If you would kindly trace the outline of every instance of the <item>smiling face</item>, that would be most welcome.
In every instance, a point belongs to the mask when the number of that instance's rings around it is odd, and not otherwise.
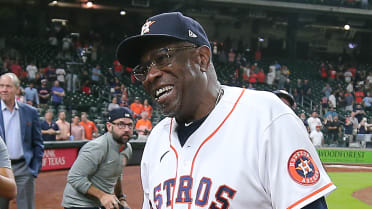
[[[209,61],[204,61],[200,52],[202,50],[209,50],[208,48],[204,49],[200,48],[190,48],[182,50],[170,51],[169,53],[171,62],[167,66],[159,67],[152,65],[149,70],[147,75],[143,83],[144,88],[148,94],[152,96],[161,107],[164,114],[171,117],[175,117],[180,121],[184,121],[193,120],[195,115],[202,104],[202,101],[207,90],[208,76],[202,62],[208,63]],[[185,42],[159,43],[150,49],[146,50],[141,59],[141,63],[148,63],[154,59],[163,48],[179,48],[192,45],[192,44]]]

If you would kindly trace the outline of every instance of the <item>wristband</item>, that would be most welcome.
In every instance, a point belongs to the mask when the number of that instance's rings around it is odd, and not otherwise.
[[[124,194],[122,194],[117,197],[119,198],[117,199],[126,201],[127,200],[127,196]]]

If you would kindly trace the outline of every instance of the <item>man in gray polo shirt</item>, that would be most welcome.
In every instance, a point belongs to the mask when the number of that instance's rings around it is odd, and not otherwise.
[[[109,112],[106,125],[108,132],[102,136],[91,141],[84,145],[68,174],[67,181],[63,196],[62,206],[68,209],[84,208],[85,209],[96,209],[103,205],[107,209],[117,208],[121,205],[127,207],[126,196],[122,193],[121,182],[121,177],[123,169],[132,152],[130,145],[128,141],[131,137],[133,133],[133,128],[134,124],[131,111],[128,108],[120,107]]]
[[[12,171],[8,153],[7,148],[4,142],[0,136],[0,197],[2,198],[11,199],[15,198],[17,193],[16,184],[13,173]]]

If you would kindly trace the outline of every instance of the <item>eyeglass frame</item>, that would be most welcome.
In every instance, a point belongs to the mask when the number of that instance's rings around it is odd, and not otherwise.
[[[134,125],[133,123],[129,123],[119,122],[118,123],[110,122],[112,124],[116,126],[120,129],[124,129],[127,128],[131,129],[135,126]]]
[[[147,62],[145,66],[141,64],[139,64],[133,68],[133,72],[132,70],[133,75],[136,79],[137,80],[142,82],[145,80],[146,80],[147,75],[151,68],[155,66],[159,68],[166,66],[172,63],[172,56],[173,58],[175,54],[171,55],[168,53],[173,51],[175,52],[180,50],[193,49],[200,47],[196,45],[190,45],[188,46],[176,47],[170,48],[166,47],[158,49],[154,54],[163,50],[165,50],[166,56],[169,61],[165,64],[160,65],[156,63],[156,61],[152,58]],[[136,73],[137,69],[139,70],[141,68],[145,68],[143,71],[142,73]],[[144,76],[142,77],[139,76]]]

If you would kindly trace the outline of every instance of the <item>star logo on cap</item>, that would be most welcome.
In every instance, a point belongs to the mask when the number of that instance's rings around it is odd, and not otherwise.
[[[188,30],[189,34],[189,37],[196,38],[197,38],[197,35],[193,32],[190,30]]]
[[[144,25],[142,27],[141,31],[141,35],[145,35],[143,34],[148,33],[150,32],[150,26],[156,22],[157,21],[146,21]]]

